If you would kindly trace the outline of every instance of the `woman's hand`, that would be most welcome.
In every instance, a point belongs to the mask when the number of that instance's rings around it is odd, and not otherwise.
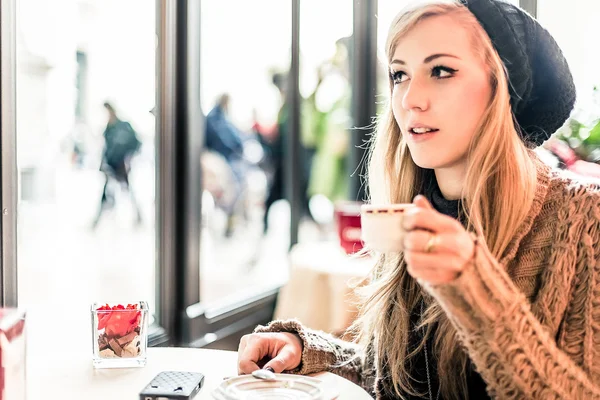
[[[474,255],[475,245],[471,236],[458,221],[435,210],[424,196],[418,195],[413,202],[415,208],[407,212],[403,220],[403,226],[406,231],[404,239],[404,255],[407,266],[408,273],[420,282],[424,282],[434,285],[449,283],[456,279],[462,272]]]
[[[240,375],[245,374],[249,374],[261,368],[260,363],[267,361],[264,365],[264,370],[269,368],[276,373],[280,373],[287,370],[291,370],[299,366],[301,362],[303,347],[302,341],[298,335],[291,333],[257,333],[243,336],[240,342],[238,350],[238,372]]]

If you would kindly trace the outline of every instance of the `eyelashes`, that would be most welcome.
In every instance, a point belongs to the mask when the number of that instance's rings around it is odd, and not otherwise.
[[[393,70],[390,74],[390,77],[394,84],[398,84],[404,82],[403,77],[406,77],[406,74],[404,72],[400,71],[393,72]]]
[[[438,80],[447,79],[453,77],[458,70],[445,66],[441,65],[437,65],[431,68],[431,77]],[[409,78],[404,71],[390,71],[390,78],[394,83],[396,85],[404,82]]]
[[[449,67],[443,66],[439,65],[441,66],[435,66],[432,70],[432,74],[433,76],[435,73],[435,77],[439,79],[444,79],[452,77],[458,71],[455,69],[453,69]],[[445,73],[449,75],[447,75],[441,76]]]

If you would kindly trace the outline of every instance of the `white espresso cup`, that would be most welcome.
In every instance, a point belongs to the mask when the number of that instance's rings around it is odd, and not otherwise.
[[[403,251],[403,243],[405,232],[403,228],[403,219],[406,211],[415,207],[414,204],[408,203],[403,204],[377,205],[370,204],[361,206],[361,236],[367,250],[372,250],[380,252],[399,252]]]

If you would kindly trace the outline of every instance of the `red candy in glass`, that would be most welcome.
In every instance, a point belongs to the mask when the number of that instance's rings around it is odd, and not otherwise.
[[[141,311],[139,311],[137,305],[128,304],[127,307],[122,305],[118,305],[111,307],[107,304],[98,308],[98,329],[100,330],[105,329],[106,336],[110,338],[115,337],[122,337],[132,332],[139,327],[141,316]]]

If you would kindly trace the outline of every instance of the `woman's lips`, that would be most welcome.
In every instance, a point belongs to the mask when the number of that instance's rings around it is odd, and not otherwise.
[[[432,131],[421,133],[413,133],[412,130],[409,134],[409,138],[413,141],[416,142],[420,142],[428,140],[432,138],[438,133],[439,133],[439,130],[432,130]]]

